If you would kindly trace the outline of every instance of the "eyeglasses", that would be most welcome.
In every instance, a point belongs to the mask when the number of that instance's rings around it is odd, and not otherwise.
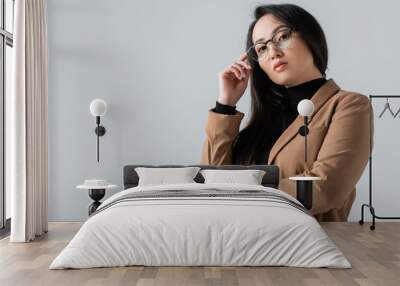
[[[270,52],[270,48],[269,44],[273,43],[275,47],[281,49],[285,49],[289,47],[292,39],[293,29],[289,27],[284,27],[275,32],[271,39],[264,42],[257,43],[248,49],[247,52],[248,57],[250,57],[255,61],[259,62],[269,58]]]

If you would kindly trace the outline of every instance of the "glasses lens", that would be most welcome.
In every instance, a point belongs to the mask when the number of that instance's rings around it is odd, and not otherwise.
[[[255,46],[250,47],[247,51],[247,54],[249,58],[250,58],[254,61],[258,61],[258,57],[255,50]]]
[[[259,61],[265,59],[267,54],[267,48],[265,44],[263,43],[259,43],[255,45],[248,49],[247,53],[248,57],[255,61]]]
[[[292,33],[291,29],[286,28],[279,31],[275,34],[273,39],[273,43],[275,43],[277,47],[282,48],[287,48],[289,47]]]
[[[258,61],[259,62],[268,58],[271,47],[267,46],[272,44],[276,47],[282,49],[288,48],[290,45],[292,33],[292,30],[289,28],[284,28],[280,30],[273,36],[273,37],[271,41],[269,41],[268,45],[264,43],[258,43],[256,44],[247,51],[248,57],[252,58],[254,61]]]
[[[255,45],[255,50],[257,57],[258,61],[260,61],[266,58],[268,54],[268,48],[266,44],[264,43],[259,43]]]

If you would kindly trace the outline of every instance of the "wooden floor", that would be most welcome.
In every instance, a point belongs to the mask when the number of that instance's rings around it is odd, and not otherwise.
[[[400,285],[400,223],[392,222],[378,222],[375,232],[369,230],[368,223],[362,226],[355,223],[323,223],[323,227],[353,265],[353,269],[313,269],[289,267],[131,267],[105,268],[78,270],[48,270],[49,265],[54,258],[59,253],[80,227],[81,223],[49,223],[49,234],[31,243],[9,243],[8,237],[0,241],[0,286],[35,285],[73,286],[78,285],[165,285],[169,286],[188,285],[225,285],[229,286],[240,285],[344,285],[348,286],[355,285]]]

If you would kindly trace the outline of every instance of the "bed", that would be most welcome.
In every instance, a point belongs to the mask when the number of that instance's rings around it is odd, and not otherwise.
[[[279,170],[277,166],[269,165],[254,165],[250,166],[236,165],[213,166],[207,165],[126,165],[123,170],[124,190],[106,199],[94,213],[90,216],[70,242],[52,262],[49,269],[109,267],[140,265],[149,266],[270,266],[351,268],[351,264],[324,231],[316,220],[300,202],[277,188],[279,181]],[[251,169],[266,170],[260,185],[225,183],[204,183],[204,179],[199,172],[192,183],[143,186],[138,185],[139,177],[135,171],[135,167],[183,167],[196,166],[202,169],[215,169],[238,170]]]

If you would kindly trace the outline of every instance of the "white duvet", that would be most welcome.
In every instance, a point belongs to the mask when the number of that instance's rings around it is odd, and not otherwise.
[[[288,204],[254,198],[215,197],[155,198],[111,203],[121,197],[134,192],[177,190],[201,190],[205,188],[216,188],[229,191],[246,189],[267,191],[287,198],[299,204],[294,198],[277,189],[261,186],[237,184],[209,184],[192,183],[150,186],[139,186],[122,191],[105,200],[98,210],[104,209],[88,219],[70,242],[52,262],[49,269],[106,267],[136,265],[157,266],[276,266],[311,267],[352,268],[348,261],[321,227],[314,217]]]

